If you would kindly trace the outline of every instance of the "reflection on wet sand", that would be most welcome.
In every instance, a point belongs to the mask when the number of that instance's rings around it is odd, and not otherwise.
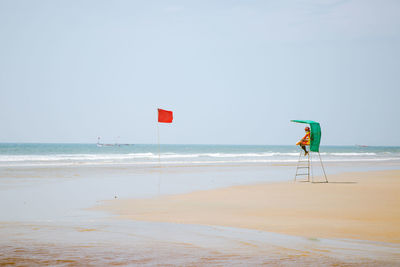
[[[230,227],[123,220],[119,219],[107,212],[89,209],[107,199],[117,202],[126,198],[151,198],[158,195],[158,185],[161,180],[161,195],[181,194],[201,190],[207,190],[231,186],[289,180],[293,173],[293,166],[282,166],[243,165],[239,166],[215,166],[173,167],[157,169],[140,167],[97,167],[23,168],[9,169],[0,171],[0,265],[37,266],[52,265],[71,266],[138,265],[150,266],[159,265],[197,266],[220,265],[366,265],[392,266],[400,261],[399,244],[342,239],[324,239],[317,236],[299,237],[262,231]],[[353,186],[358,184],[335,184],[341,186]]]
[[[391,266],[400,260],[400,246],[394,244],[347,240],[310,239],[244,229],[207,226],[119,221],[110,220],[99,222],[85,222],[86,228],[82,228],[81,224],[40,223],[35,225],[25,224],[2,224],[0,231],[0,265],[8,265],[79,265],[93,266],[104,265],[181,265],[198,266],[217,265],[262,265],[266,264],[277,265],[297,264],[308,265],[368,265]]]

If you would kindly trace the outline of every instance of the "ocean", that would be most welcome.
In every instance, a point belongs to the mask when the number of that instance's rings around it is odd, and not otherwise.
[[[300,150],[297,146],[240,145],[163,145],[145,144],[104,146],[99,147],[95,144],[57,144],[1,143],[0,151],[0,265],[54,266],[65,265],[92,266],[121,265],[125,266],[192,265],[200,266],[219,265],[352,265],[381,265],[393,266],[399,259],[397,244],[341,239],[306,238],[256,230],[210,225],[206,225],[118,220],[118,216],[93,208],[106,201],[118,201],[124,199],[144,199],[238,186],[293,181]],[[321,154],[329,180],[335,173],[396,169],[400,166],[400,147],[321,146]],[[351,180],[326,184],[318,183],[309,186],[354,187],[358,184]],[[311,170],[317,183],[322,176],[320,165],[318,161]],[[295,187],[305,183],[290,183]]]
[[[101,146],[94,144],[63,144],[23,143],[0,143],[0,166],[6,167],[19,166],[42,166],[97,165],[150,165],[154,164],[171,165],[223,164],[272,163],[286,163],[297,162],[300,150],[299,146],[245,145],[167,145],[145,144]],[[389,147],[373,146],[369,147],[353,146],[321,146],[320,155],[325,162],[361,162],[378,161],[387,162],[400,160],[400,147]]]

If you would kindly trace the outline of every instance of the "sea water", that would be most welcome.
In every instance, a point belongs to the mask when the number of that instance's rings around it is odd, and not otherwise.
[[[110,214],[90,209],[105,200],[117,201],[122,198],[144,198],[240,185],[293,180],[300,149],[294,146],[194,145],[126,145],[100,146],[93,144],[11,144],[0,144],[0,265],[101,265],[206,265],[333,265],[353,264],[364,265],[392,265],[400,260],[399,245],[355,240],[310,239],[244,229],[224,227],[126,221],[117,220]],[[390,147],[322,146],[321,156],[327,165],[328,178],[333,172],[396,168],[400,166],[400,147]]]
[[[116,144],[105,146],[100,146],[96,144],[46,144],[24,143],[0,143],[0,166],[51,166],[74,165],[108,165],[119,164],[138,165],[161,164],[165,165],[182,164],[192,165],[190,164],[259,163],[272,163],[297,162],[300,151],[299,146],[243,145],[189,145],[123,144]],[[363,162],[378,161],[387,162],[400,160],[400,147],[387,147],[375,146],[371,147],[349,146],[322,146],[319,153],[325,162]]]

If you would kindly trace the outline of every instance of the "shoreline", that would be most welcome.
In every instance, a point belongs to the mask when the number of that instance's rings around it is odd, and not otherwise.
[[[138,221],[165,222],[185,224],[213,225],[251,229],[312,238],[343,238],[394,243],[400,243],[400,212],[398,208],[400,204],[400,170],[356,172],[329,175],[329,184],[281,182],[274,182],[243,185],[200,191],[184,194],[163,196],[144,199],[117,199],[104,201],[92,209],[107,211],[122,219],[128,219]]]
[[[260,160],[238,161],[187,161],[189,162],[181,161],[177,162],[171,161],[166,161],[156,162],[152,161],[146,162],[75,162],[53,163],[34,163],[22,164],[18,163],[8,164],[4,164],[0,163],[0,169],[7,169],[11,170],[24,169],[39,169],[62,168],[107,168],[111,169],[120,168],[136,168],[140,169],[151,168],[163,168],[186,167],[230,167],[259,166],[296,166],[298,159],[285,160],[277,159],[275,160]],[[368,165],[375,164],[376,166],[395,165],[400,164],[400,159],[396,158],[388,158],[386,159],[339,159],[335,160],[329,159],[324,159],[324,164],[328,166],[350,166],[355,164],[360,165]]]

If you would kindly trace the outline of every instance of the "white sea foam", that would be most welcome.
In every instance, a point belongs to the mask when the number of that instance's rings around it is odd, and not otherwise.
[[[324,155],[341,156],[374,156],[378,154],[374,153],[366,153],[368,152],[360,153],[355,153],[353,152],[349,153],[345,152],[335,153],[328,153],[324,152],[326,153],[321,153],[319,154]]]
[[[158,163],[159,158],[162,164],[203,164],[226,163],[262,163],[285,162],[296,162],[299,155],[299,151],[283,152],[278,152],[266,151],[268,152],[230,153],[224,153],[220,152],[210,153],[173,153],[171,152],[158,154],[149,152],[144,153],[108,154],[58,154],[36,155],[0,155],[0,166],[40,166],[57,165],[61,166],[68,165],[87,165],[110,164],[153,164]],[[400,160],[400,153],[384,153],[362,152],[324,152],[320,154],[326,162],[361,161],[377,161]]]

